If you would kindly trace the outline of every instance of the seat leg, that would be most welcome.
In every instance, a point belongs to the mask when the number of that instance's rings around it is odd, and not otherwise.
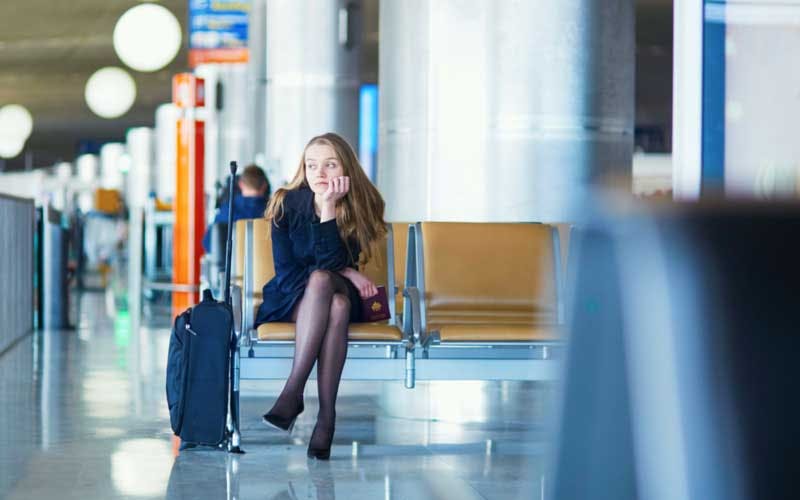
[[[407,349],[406,352],[405,382],[405,387],[408,389],[413,389],[415,386],[415,354],[413,349]]]

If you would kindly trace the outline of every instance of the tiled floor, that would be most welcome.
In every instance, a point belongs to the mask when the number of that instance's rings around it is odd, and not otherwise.
[[[175,458],[164,394],[164,374],[168,336],[168,317],[157,319],[154,326],[131,332],[124,310],[112,318],[107,312],[109,303],[101,293],[87,293],[80,297],[76,331],[39,332],[25,339],[0,358],[0,498],[34,500],[145,498],[194,499],[428,499],[540,499],[546,486],[544,475],[554,388],[548,384],[459,382],[421,383],[409,395],[400,383],[344,381],[340,395],[335,445],[330,463],[308,461],[304,455],[316,412],[316,390],[312,381],[306,391],[307,407],[291,437],[266,428],[259,421],[280,388],[280,382],[247,382],[243,384],[243,445],[248,454],[237,456],[211,451],[187,451]]]

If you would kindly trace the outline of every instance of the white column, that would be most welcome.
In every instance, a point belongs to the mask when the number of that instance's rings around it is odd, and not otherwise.
[[[335,132],[347,139],[356,151],[358,150],[358,109],[360,78],[359,72],[362,42],[359,38],[360,0],[271,0],[266,4],[266,69],[267,73],[266,132],[266,169],[275,189],[280,187],[284,181],[292,178],[299,164],[304,146],[313,136],[328,132]]]
[[[634,25],[632,0],[533,0],[522,2],[507,0],[408,0],[380,3],[380,36],[379,187],[387,201],[387,220],[514,221],[574,221],[587,195],[595,188],[612,183],[631,191],[634,95]]]
[[[674,0],[673,95],[673,194],[675,199],[688,200],[698,199],[700,195],[702,158],[702,65],[703,43],[703,0]]]

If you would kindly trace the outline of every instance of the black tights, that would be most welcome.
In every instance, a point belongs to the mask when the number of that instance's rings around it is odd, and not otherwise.
[[[316,448],[328,448],[332,439],[335,423],[335,403],[342,371],[347,353],[347,335],[351,305],[347,293],[345,278],[336,273],[318,270],[311,273],[305,292],[292,311],[292,321],[296,322],[295,350],[292,368],[285,386],[270,413],[287,418],[297,414],[306,382],[316,360],[319,403],[320,408],[310,446]]]

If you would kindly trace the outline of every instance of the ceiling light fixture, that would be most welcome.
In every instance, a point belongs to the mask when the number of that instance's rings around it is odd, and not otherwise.
[[[0,137],[7,138],[20,138],[24,142],[30,136],[33,126],[33,120],[29,111],[23,106],[16,104],[11,104],[0,107]]]
[[[139,4],[126,11],[118,20],[113,33],[113,43],[116,53],[125,64],[135,70],[145,72],[152,72],[163,68],[173,60],[180,50],[182,38],[182,31],[179,21],[168,9],[160,5],[152,4]]]
[[[10,159],[16,157],[22,152],[25,143],[25,139],[10,137],[4,137],[0,136],[0,158]]]
[[[122,69],[114,67],[106,67],[95,72],[87,82],[85,90],[85,98],[88,106],[94,113],[103,118],[112,119],[124,115],[132,106],[136,97],[136,86],[132,77]]]

